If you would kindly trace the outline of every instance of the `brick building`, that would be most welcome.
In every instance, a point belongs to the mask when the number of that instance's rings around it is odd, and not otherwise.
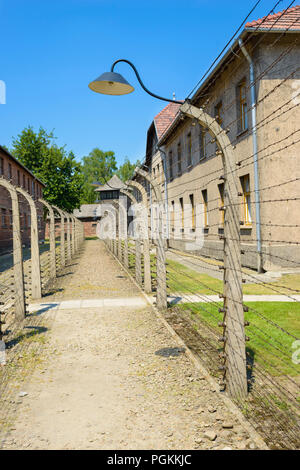
[[[18,186],[26,190],[36,202],[38,218],[39,239],[43,240],[45,236],[45,227],[43,213],[43,206],[36,201],[43,196],[43,189],[45,186],[39,179],[34,176],[32,172],[15,159],[7,150],[0,146],[0,176],[10,181],[13,185]],[[0,230],[0,253],[7,252],[12,248],[12,218],[11,199],[9,193],[4,187],[0,186],[0,209],[1,213]],[[21,194],[18,194],[20,215],[20,222],[22,242],[25,245],[30,245],[30,239],[31,215],[29,204]]]
[[[295,262],[300,262],[299,243],[300,212],[299,207],[300,147],[299,140],[293,137],[298,129],[300,119],[299,94],[300,74],[299,70],[300,54],[299,36],[300,30],[300,5],[289,10],[283,15],[279,13],[270,16],[266,21],[262,19],[246,24],[245,28],[231,48],[215,66],[191,98],[191,104],[206,111],[209,115],[216,118],[223,128],[227,130],[229,139],[233,144],[237,162],[238,190],[241,195],[240,220],[240,230],[243,253],[242,260],[243,265],[253,268],[271,269],[278,266],[293,266]],[[204,245],[198,254],[222,259],[223,243],[220,239],[224,229],[224,213],[218,209],[223,205],[222,158],[218,153],[218,146],[206,128],[201,126],[196,120],[178,112],[180,106],[171,103],[155,118],[148,131],[146,165],[150,168],[152,175],[160,185],[166,202],[169,208],[168,216],[169,246],[185,251],[196,236],[194,214],[196,205],[201,205],[204,216]],[[260,221],[257,216],[255,196],[255,182],[259,192]],[[258,257],[258,221],[261,227],[262,254]],[[254,175],[254,154],[258,155],[258,178]],[[251,74],[253,70],[255,83],[255,99],[251,93]],[[256,136],[252,119],[254,110],[257,122]],[[187,217],[186,206],[192,207],[191,216]]]

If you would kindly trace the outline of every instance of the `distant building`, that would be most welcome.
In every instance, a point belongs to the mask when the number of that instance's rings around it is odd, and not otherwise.
[[[42,204],[38,203],[38,199],[43,196],[44,183],[34,176],[34,174],[24,166],[4,148],[0,146],[0,177],[4,178],[11,182],[13,185],[18,186],[26,190],[36,202],[38,217],[39,240],[44,240],[45,236],[45,226],[43,214],[43,208]],[[12,237],[12,214],[11,199],[9,193],[4,187],[0,186],[0,209],[1,213],[0,230],[0,253],[11,251],[13,242]],[[22,195],[18,193],[20,216],[20,221],[22,244],[27,245],[31,244],[30,243],[31,214],[29,205]]]
[[[97,194],[97,202],[108,201],[119,199],[120,195],[120,189],[122,189],[126,187],[126,185],[119,179],[117,175],[113,175],[113,177],[107,182],[103,185],[100,186],[95,189],[95,191]]]
[[[101,212],[99,207],[99,203],[94,204],[84,204],[80,206],[80,209],[75,209],[72,214],[79,219],[84,225],[84,231],[85,237],[92,237],[96,236],[97,225],[101,218]]]
[[[120,189],[127,187],[118,177],[117,175],[114,175],[109,181],[102,185],[99,183],[94,183],[93,186],[96,186],[95,192],[97,193],[97,199],[96,203],[92,204],[85,204],[81,205],[80,209],[75,209],[72,214],[84,223],[84,229],[85,237],[92,237],[97,235],[97,227],[100,222],[103,215],[101,209],[101,205],[105,203],[110,204],[117,202],[120,196]]]

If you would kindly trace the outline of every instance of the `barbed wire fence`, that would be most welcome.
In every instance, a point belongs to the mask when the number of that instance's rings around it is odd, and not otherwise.
[[[16,186],[4,178],[0,178],[0,186],[7,190],[7,197],[11,199],[12,207],[10,216],[2,216],[2,224],[8,234],[7,238],[1,238],[2,243],[12,247],[12,254],[6,256],[7,260],[0,273],[0,302],[1,306],[0,341],[7,342],[15,330],[19,329],[28,312],[29,301],[40,299],[48,284],[56,278],[57,274],[65,265],[70,258],[68,254],[71,250],[71,245],[74,245],[73,256],[79,249],[83,240],[83,230],[82,223],[73,216],[51,205],[42,199],[38,199],[29,194],[24,188]],[[49,244],[41,239],[45,231],[42,226],[43,206],[49,214]],[[59,236],[56,241],[54,213],[59,213],[60,219],[58,230]],[[73,220],[73,227],[69,227],[69,220]]]
[[[173,157],[166,167],[160,164],[160,173],[153,174],[144,161],[136,172],[132,182],[128,182],[125,192],[140,196],[134,204],[139,203],[143,196],[135,182],[141,183],[145,189],[149,183],[153,194],[152,204],[164,202],[158,211],[151,206],[148,193],[147,216],[144,216],[144,225],[148,230],[149,210],[154,226],[168,225],[168,229],[159,229],[155,241],[149,231],[146,261],[150,258],[151,290],[156,296],[156,303],[168,321],[219,383],[221,392],[226,393],[235,401],[252,424],[263,436],[271,448],[298,449],[300,444],[300,329],[299,325],[300,303],[300,262],[299,258],[300,230],[299,153],[300,149],[299,120],[300,89],[292,89],[291,81],[298,81],[300,68],[294,60],[285,62],[300,46],[296,35],[265,67],[247,87],[247,93],[264,78],[280,69],[280,80],[275,80],[261,91],[255,105],[258,117],[255,127],[251,119],[253,105],[247,109],[249,135],[255,130],[265,132],[256,155],[244,147],[241,154],[235,130],[238,118],[232,118],[232,108],[238,105],[237,99],[227,101],[223,111],[223,124],[212,112],[215,103],[213,95],[205,92],[197,98],[197,107],[187,99],[177,112],[185,124],[205,129],[207,153],[204,161],[214,161],[208,171],[190,175],[188,180],[176,181],[174,175],[185,172],[183,155]],[[125,237],[123,233],[119,253],[113,252],[145,290],[145,257],[140,215],[136,212],[135,236],[127,239],[129,262],[125,261]],[[201,206],[202,226],[195,226],[193,209],[183,211],[178,205],[172,210],[172,202],[193,193],[200,194],[214,185],[222,186],[222,194],[213,194]],[[271,173],[272,179],[264,178],[257,197],[257,189],[247,188],[247,202],[240,178],[252,171],[254,156],[262,167],[260,171],[267,172],[273,161],[279,162],[277,174]],[[188,251],[171,248],[176,237],[191,243],[198,236],[200,231],[205,243],[209,241],[213,246],[208,252],[204,250]],[[243,216],[247,203],[250,208],[261,208],[261,238],[257,237],[257,222],[254,216],[251,222],[252,236],[247,238],[242,233],[245,223]],[[289,30],[299,22],[299,17],[283,31],[270,39],[268,47],[270,51]],[[244,45],[254,38],[251,49],[253,55],[269,31],[256,36],[250,34]],[[228,84],[240,66],[243,55],[236,52],[232,60],[236,60],[227,76]],[[261,257],[265,272],[257,273],[253,266],[258,255],[257,243],[261,241]],[[158,194],[165,180],[173,181],[172,194]],[[199,140],[192,141],[194,156],[202,151]],[[107,247],[111,250],[112,241],[106,240]],[[164,239],[164,233],[169,233],[169,240]],[[168,207],[168,217],[163,207]],[[279,127],[280,133],[273,132]],[[285,14],[285,10],[276,22]]]

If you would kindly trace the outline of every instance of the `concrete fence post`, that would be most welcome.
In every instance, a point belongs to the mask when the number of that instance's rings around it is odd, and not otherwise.
[[[71,221],[71,251],[72,257],[75,253],[75,223],[74,216],[70,215]]]
[[[15,295],[15,300],[14,304],[15,308],[15,316],[18,321],[22,321],[25,317],[25,300],[24,277],[23,266],[22,245],[20,227],[20,218],[18,197],[16,189],[10,182],[5,179],[1,178],[0,181],[0,185],[6,188],[10,194],[12,206],[13,230],[13,269],[14,273]]]
[[[65,214],[62,210],[57,207],[53,205],[54,206],[52,206],[55,210],[60,216],[61,220],[60,231],[60,247],[61,263],[61,267],[64,267],[66,263],[65,242]]]
[[[133,194],[128,191],[124,189],[119,190],[128,197],[135,206],[135,212],[136,210],[135,217],[135,277],[138,284],[142,285],[142,270],[141,249],[141,242],[139,218],[139,214],[138,203],[136,199],[133,195]],[[128,244],[127,246],[127,264],[128,262]]]
[[[142,197],[142,200],[145,211],[143,211],[143,216],[141,221],[143,224],[142,230],[143,234],[142,239],[143,246],[144,266],[144,288],[147,293],[149,293],[152,291],[151,280],[151,266],[150,253],[149,232],[148,213],[149,211],[148,198],[146,190],[141,184],[135,181],[128,181],[127,184],[138,189]]]
[[[157,284],[156,301],[158,309],[167,309],[167,296],[166,273],[166,261],[165,246],[166,244],[164,240],[163,230],[163,226],[165,222],[165,208],[160,187],[155,182],[149,174],[145,171],[139,168],[136,168],[136,173],[141,176],[148,181],[151,185],[153,189],[155,196],[156,202],[158,206],[158,223],[157,244],[156,248],[157,266]]]
[[[32,290],[31,295],[32,299],[38,299],[42,297],[41,280],[40,257],[39,252],[39,237],[38,226],[37,209],[35,203],[33,199],[23,188],[17,187],[17,191],[26,199],[30,207],[31,219],[31,286]]]
[[[70,214],[66,213],[67,221],[67,260],[70,260],[72,256],[71,239],[71,218]]]
[[[39,199],[39,203],[40,202],[48,209],[49,215],[49,230],[50,252],[50,277],[55,279],[56,275],[56,253],[55,232],[55,226],[54,211],[49,203],[42,199]]]
[[[224,184],[224,206],[220,209],[224,211],[224,236],[220,236],[224,241],[224,307],[223,335],[221,339],[224,343],[225,360],[223,365],[224,371],[224,384],[229,395],[235,399],[242,400],[246,398],[248,389],[247,384],[245,333],[245,326],[242,285],[241,256],[240,244],[239,197],[238,181],[236,163],[237,159],[232,145],[225,130],[218,124],[217,119],[210,116],[201,109],[193,106],[186,102],[181,106],[180,111],[192,118],[198,120],[202,126],[209,130],[218,143],[218,152],[222,159],[224,173],[221,177]]]

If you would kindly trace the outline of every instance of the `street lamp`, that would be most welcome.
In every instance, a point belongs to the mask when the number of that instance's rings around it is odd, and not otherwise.
[[[151,92],[145,87],[135,66],[129,61],[125,59],[119,59],[113,63],[112,67],[110,72],[106,72],[101,75],[96,79],[89,84],[89,88],[93,91],[103,94],[112,95],[123,95],[128,94],[134,91],[134,87],[132,87],[122,75],[114,72],[114,68],[117,63],[122,62],[129,64],[134,71],[139,82],[144,91],[153,97],[167,102],[173,102],[178,104],[182,104],[182,101],[177,101],[172,99],[168,99],[155,94]]]

